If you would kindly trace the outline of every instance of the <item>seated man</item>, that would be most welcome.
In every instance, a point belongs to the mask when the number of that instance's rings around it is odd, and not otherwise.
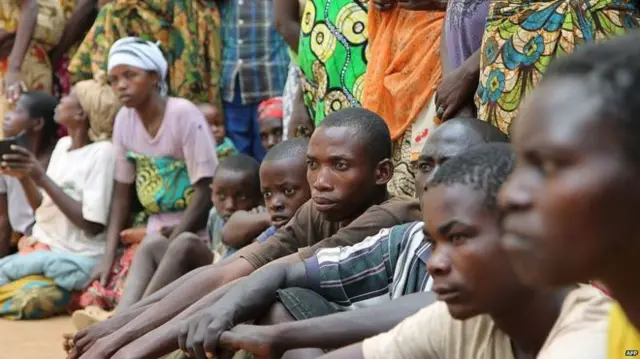
[[[635,34],[596,45],[589,45],[552,63],[539,87],[529,97],[514,128],[515,149],[518,163],[515,171],[503,189],[500,198],[506,216],[503,243],[522,279],[532,284],[553,285],[599,279],[618,302],[610,314],[608,358],[615,359],[638,354],[640,347],[640,296],[637,259],[640,254],[640,225],[637,214],[640,207],[640,148],[638,142],[640,131],[638,117],[640,113],[640,66],[639,35]]]
[[[513,153],[507,144],[490,144],[480,146],[445,163],[430,182],[429,190],[423,195],[425,234],[431,240],[433,251],[427,266],[434,281],[433,291],[437,294],[439,301],[425,308],[390,331],[346,348],[335,351],[321,358],[370,359],[440,358],[472,359],[481,358],[501,359],[524,358],[553,359],[559,358],[602,359],[606,350],[607,316],[612,300],[591,286],[554,289],[532,287],[522,283],[501,246],[501,215],[496,203],[497,192],[513,168]],[[236,335],[232,332],[222,334],[221,343],[234,343]]]
[[[195,273],[183,279],[175,286],[169,285],[139,304],[101,324],[101,328],[79,332],[76,337],[74,355],[85,353],[89,347],[93,346],[87,354],[87,358],[108,357],[121,348],[178,315],[198,300],[204,299],[188,311],[184,315],[215,302],[220,292],[212,293],[215,289],[249,274],[268,263],[283,257],[283,261],[289,262],[312,256],[317,249],[357,243],[384,228],[417,220],[420,215],[418,202],[390,198],[386,186],[393,173],[391,159],[391,138],[386,124],[378,115],[361,108],[354,108],[332,114],[316,130],[310,140],[307,155],[307,179],[311,188],[312,199],[301,207],[292,220],[264,243],[253,243],[220,264]],[[98,345],[91,345],[100,338]]]
[[[425,270],[430,251],[423,235],[423,222],[413,222],[385,229],[353,246],[321,249],[312,257],[296,264],[274,265],[251,275],[227,294],[214,306],[186,321],[179,341],[183,350],[193,353],[204,352],[203,344],[212,345],[223,331],[245,321],[263,319],[261,324],[275,321],[286,323],[272,326],[244,326],[240,329],[246,342],[240,341],[233,343],[262,357],[266,349],[272,357],[280,357],[286,350],[304,348],[334,348],[343,346],[390,329],[406,317],[415,313],[433,299],[431,295],[412,296],[402,301],[383,306],[376,305],[414,293],[432,290],[432,281]],[[507,142],[507,137],[491,125],[475,119],[455,119],[440,126],[429,136],[418,161],[419,176],[416,182],[417,192],[422,193],[426,182],[448,158],[486,141]],[[308,350],[287,351],[287,357],[308,357],[322,355],[322,350]],[[326,317],[314,321],[305,319],[374,306],[370,311]],[[207,332],[196,333],[197,328],[210,328]],[[265,309],[275,303],[271,310]]]

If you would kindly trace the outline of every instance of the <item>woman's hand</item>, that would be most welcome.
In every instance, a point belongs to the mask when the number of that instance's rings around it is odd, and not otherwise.
[[[11,69],[4,75],[3,91],[8,100],[10,104],[15,104],[18,100],[21,94],[28,90],[25,84],[21,79],[20,71]]]
[[[437,117],[442,121],[448,120],[454,117],[465,107],[473,101],[473,96],[478,84],[477,79],[472,76],[469,76],[463,68],[458,68],[443,77],[442,81],[437,88],[435,101]]]
[[[300,137],[310,137],[314,129],[314,124],[304,103],[302,95],[302,83],[297,92],[293,103],[291,116],[287,131],[289,138]]]
[[[145,238],[146,234],[146,227],[139,227],[135,228],[130,228],[123,230],[120,234],[120,238],[122,243],[126,245],[130,245],[140,243]]]
[[[0,166],[1,173],[21,179],[27,177],[31,177],[37,184],[45,175],[45,169],[32,152],[23,147],[16,145],[12,145],[10,149],[15,152],[2,155]]]

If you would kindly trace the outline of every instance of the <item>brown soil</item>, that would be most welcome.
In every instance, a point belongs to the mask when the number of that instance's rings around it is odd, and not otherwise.
[[[66,357],[62,346],[64,333],[70,333],[74,332],[70,317],[65,316],[39,321],[10,321],[0,319],[0,359],[65,359]]]

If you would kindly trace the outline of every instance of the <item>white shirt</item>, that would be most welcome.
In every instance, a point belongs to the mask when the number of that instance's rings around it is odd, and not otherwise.
[[[112,143],[107,141],[96,142],[78,149],[70,151],[71,140],[68,136],[59,140],[53,153],[46,174],[72,198],[82,203],[82,215],[85,220],[96,223],[106,225],[108,220],[113,188],[115,164],[115,153]],[[76,226],[64,215],[47,194],[43,193],[42,205],[35,212],[36,223],[33,229],[33,237],[38,241],[49,246],[53,251],[69,253],[84,256],[98,256],[103,254],[105,249],[105,232],[94,236],[89,235]]]

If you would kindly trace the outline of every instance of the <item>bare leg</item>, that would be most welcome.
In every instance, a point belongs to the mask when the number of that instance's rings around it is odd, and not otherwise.
[[[197,268],[212,264],[213,255],[207,245],[197,236],[191,233],[182,233],[171,242],[164,257],[160,263],[144,293],[143,298],[153,293],[181,277],[185,274]]]
[[[268,313],[256,324],[261,325],[272,325],[287,322],[291,322],[296,320],[280,302],[276,301],[271,307]],[[303,349],[288,350],[282,357],[282,359],[314,359],[326,354],[323,350],[315,348],[307,348]]]
[[[126,309],[141,299],[153,276],[169,246],[169,240],[160,234],[155,234],[146,237],[136,251],[125,285],[117,310],[119,312]]]

